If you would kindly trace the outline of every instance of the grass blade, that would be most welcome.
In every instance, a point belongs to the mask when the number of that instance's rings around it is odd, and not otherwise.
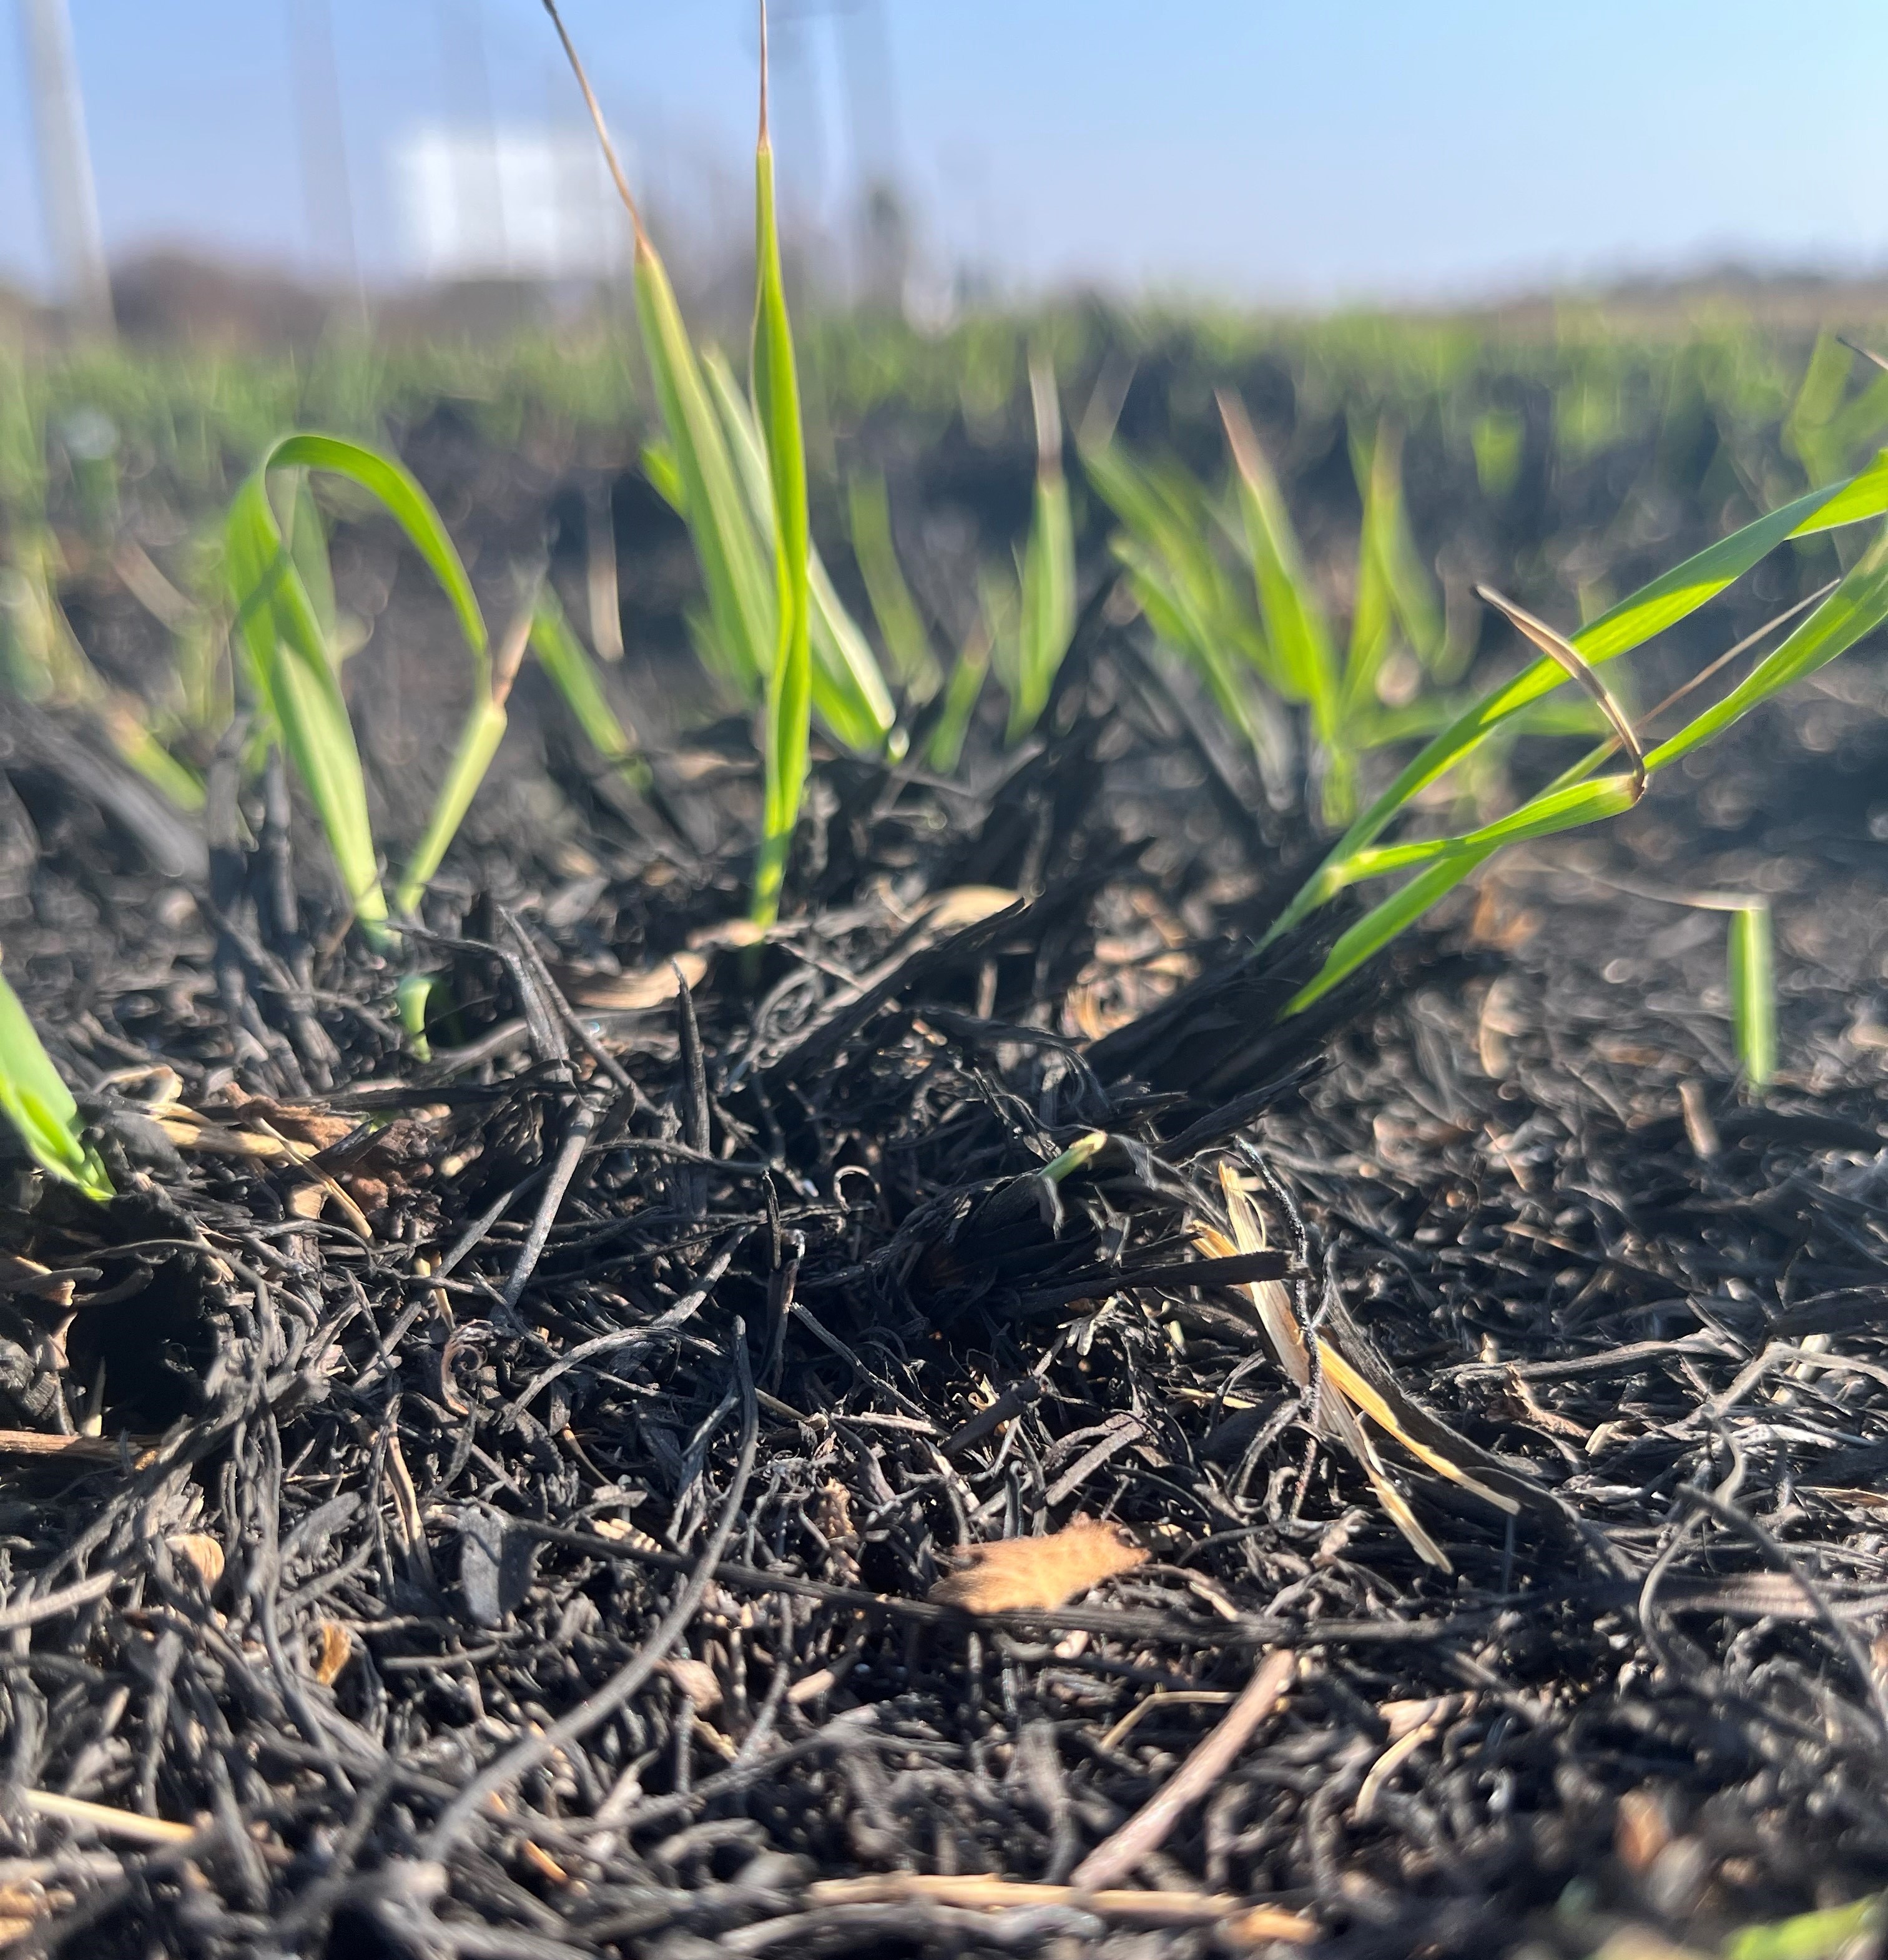
[[[875,473],[860,472],[847,482],[848,514],[852,548],[881,638],[894,671],[910,705],[921,705],[934,697],[943,679],[927,632],[900,567],[892,536],[888,501],[883,478]]]
[[[1335,730],[1339,700],[1335,663],[1327,622],[1317,602],[1279,486],[1240,402],[1223,390],[1216,397],[1235,466],[1237,496],[1261,616],[1288,698],[1310,707],[1321,740]]]
[[[1754,1090],[1766,1087],[1774,1075],[1778,1048],[1772,915],[1767,901],[1753,900],[1732,911],[1729,928],[1728,979],[1737,1052],[1745,1079]]]
[[[930,768],[940,775],[953,775],[959,765],[971,721],[987,676],[992,647],[992,632],[987,614],[981,613],[977,622],[960,652],[949,677],[939,718],[932,732],[926,752]]]
[[[393,900],[396,912],[404,916],[415,912],[486,774],[507,726],[507,700],[526,649],[532,612],[529,602],[522,607],[494,660],[482,664],[473,698],[424,833],[405,867]]]
[[[473,709],[415,863],[445,846],[440,834],[445,806],[470,794],[462,780],[468,747],[490,756],[484,723],[491,689],[485,622],[461,560],[430,499],[403,466],[364,446],[332,436],[299,433],[272,444],[232,501],[226,527],[226,563],[238,625],[256,692],[317,810],[354,915],[371,943],[386,944],[387,917],[358,747],[317,609],[278,523],[269,492],[271,473],[278,469],[321,469],[345,476],[373,495],[388,509],[440,581],[458,619],[475,667]],[[418,893],[411,865],[400,888],[409,903]]]
[[[98,1201],[108,1201],[116,1194],[97,1153],[84,1139],[79,1111],[71,1091],[47,1054],[31,1021],[7,980],[0,976],[0,1106],[34,1161],[51,1177],[76,1188]]]
[[[1345,736],[1341,689],[1327,622],[1317,600],[1275,477],[1238,399],[1222,390],[1216,398],[1235,467],[1237,494],[1260,614],[1286,699],[1305,705],[1326,765],[1323,803],[1327,821],[1343,821],[1355,806],[1355,763]]]
[[[881,752],[895,722],[895,710],[872,651],[835,590],[816,547],[809,541],[808,573],[812,609],[809,622],[813,711],[838,741],[857,754]],[[703,356],[703,369],[723,424],[731,453],[762,549],[776,550],[774,498],[768,461],[754,411],[719,351],[710,349]]]
[[[766,445],[775,520],[775,587],[778,632],[767,695],[763,830],[749,914],[758,924],[771,924],[777,916],[786,862],[799,812],[807,771],[812,694],[810,543],[806,466],[798,383],[780,257],[768,106],[767,14],[761,0],[761,69],[760,121],[755,157],[757,285],[752,360],[754,394]]]
[[[1544,835],[1620,813],[1636,802],[1648,777],[1689,754],[1795,680],[1826,665],[1888,618],[1888,527],[1885,527],[1833,592],[1731,693],[1660,746],[1641,756],[1633,731],[1625,731],[1635,767],[1631,776],[1574,781],[1608,752],[1602,748],[1508,818],[1460,836],[1381,848],[1365,847],[1330,858],[1293,902],[1302,917],[1353,883],[1397,870],[1423,867],[1409,884],[1378,905],[1342,936],[1318,975],[1286,1007],[1287,1015],[1306,1007],[1384,946],[1476,867],[1506,844]],[[1753,1083],[1769,1078],[1775,1048],[1769,927],[1768,918],[1733,925],[1733,1000],[1739,998],[1738,962],[1747,959],[1747,1007],[1739,1013],[1740,1055]],[[1746,1014],[1751,1048],[1744,1049]]]
[[[1646,767],[1654,771],[1688,754],[1796,681],[1820,669],[1888,618],[1888,526],[1885,527],[1840,581],[1834,592],[1726,695],[1646,756]]]
[[[1784,542],[1883,514],[1888,508],[1888,450],[1856,477],[1797,498],[1699,552],[1633,593],[1572,636],[1572,644],[1590,665],[1597,666],[1640,646],[1708,602]],[[1460,762],[1503,723],[1565,681],[1566,673],[1555,660],[1544,657],[1484,695],[1430,741],[1349,829],[1270,930],[1267,940],[1276,937],[1324,901],[1318,894],[1327,870],[1374,841],[1419,794]],[[1658,767],[1656,751],[1647,765]]]
[[[1030,382],[1037,436],[1038,462],[1031,525],[1022,568],[1022,607],[1016,644],[1006,741],[1013,745],[1034,728],[1045,708],[1073,636],[1076,622],[1076,572],[1071,505],[1062,461],[1062,428],[1054,371],[1046,362],[1031,359]]]
[[[544,1],[589,112],[615,188],[631,221],[634,237],[633,282],[644,345],[668,441],[666,459],[673,472],[651,470],[651,481],[680,511],[688,526],[707,591],[715,654],[710,668],[734,683],[749,702],[758,695],[772,658],[777,628],[768,583],[726,441],[664,266],[650,237],[586,73],[553,0]]]
[[[646,791],[651,779],[634,739],[609,704],[596,666],[571,627],[555,595],[547,584],[541,588],[530,622],[530,644],[539,662],[563,697],[591,747],[607,762],[616,768],[638,792]]]

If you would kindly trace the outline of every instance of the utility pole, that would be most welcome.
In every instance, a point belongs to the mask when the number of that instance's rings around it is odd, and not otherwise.
[[[65,0],[19,0],[38,147],[42,199],[47,241],[55,262],[58,300],[76,326],[84,331],[109,336],[115,330],[112,302],[84,119],[75,56]]]

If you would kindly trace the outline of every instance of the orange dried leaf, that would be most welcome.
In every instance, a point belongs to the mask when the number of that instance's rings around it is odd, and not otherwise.
[[[939,1581],[929,1594],[932,1601],[977,1614],[1022,1609],[1054,1610],[1108,1577],[1133,1569],[1146,1561],[1149,1554],[1124,1527],[1105,1521],[1079,1517],[1063,1530],[1040,1538],[1003,1540],[967,1548],[961,1555],[964,1568]]]
[[[323,1686],[332,1686],[346,1666],[352,1651],[352,1639],[348,1630],[335,1621],[325,1619],[319,1625],[320,1650],[314,1669],[314,1678]]]
[[[172,1534],[165,1540],[170,1551],[187,1563],[196,1573],[206,1593],[213,1592],[223,1576],[225,1567],[224,1552],[220,1540],[205,1534],[188,1532]]]

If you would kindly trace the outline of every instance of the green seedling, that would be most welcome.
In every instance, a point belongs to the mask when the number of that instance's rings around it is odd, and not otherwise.
[[[423,1064],[433,1059],[428,1032],[428,1009],[433,994],[440,985],[440,976],[434,972],[415,972],[403,975],[396,985],[396,995],[398,1013],[410,1053]]]
[[[799,813],[807,772],[812,693],[810,538],[806,465],[798,383],[780,258],[768,104],[767,14],[764,0],[761,6],[761,95],[755,168],[757,288],[752,368],[757,414],[765,440],[774,516],[775,578],[778,635],[766,696],[763,829],[749,912],[755,924],[769,926],[777,916],[786,862]]]
[[[761,5],[761,107],[755,155],[756,294],[751,360],[752,418],[766,465],[764,498],[750,459],[749,487],[743,488],[739,453],[746,411],[728,377],[717,387],[694,353],[672,290],[628,183],[589,81],[552,0],[544,0],[580,88],[635,236],[635,282],[643,336],[667,438],[650,473],[688,522],[709,597],[707,636],[716,665],[750,693],[764,689],[763,816],[750,914],[762,926],[777,917],[786,864],[804,793],[814,698],[815,600],[830,656],[819,667],[846,740],[875,729],[880,746],[892,726],[891,703],[863,642],[820,574],[815,593],[799,391],[781,262],[768,100],[767,16]],[[758,533],[771,532],[773,579],[770,608]]]
[[[374,496],[396,520],[451,600],[474,670],[473,698],[425,832],[409,860],[396,892],[396,910],[411,912],[437,867],[498,744],[505,723],[505,702],[525,644],[529,612],[494,663],[482,616],[459,555],[430,500],[403,465],[374,450],[335,436],[297,434],[273,442],[233,500],[226,525],[226,568],[250,679],[269,729],[300,776],[323,824],[352,912],[370,943],[383,949],[391,937],[360,759],[320,608],[332,600],[306,518],[293,522],[294,546],[285,537],[269,494],[273,471],[319,469],[339,475]],[[298,491],[291,510],[304,508]]]
[[[664,266],[644,222],[588,79],[553,0],[545,2],[586,105],[619,196],[630,218],[634,238],[633,278],[638,320],[666,444],[644,453],[650,479],[685,517],[702,575],[707,609],[690,622],[697,647],[709,670],[744,703],[758,701],[768,683],[779,631],[774,583],[758,539],[724,429]]]
[[[530,645],[540,665],[558,690],[593,749],[640,793],[647,789],[651,778],[635,741],[609,703],[595,663],[571,628],[554,593],[547,584],[539,592],[530,622]]]
[[[1020,568],[1021,606],[1015,638],[996,644],[1009,652],[1002,676],[1011,698],[1006,740],[1012,746],[1034,729],[1046,707],[1073,635],[1076,615],[1075,553],[1070,493],[1063,466],[1062,426],[1054,371],[1045,359],[1031,359],[1029,376],[1037,445],[1037,465],[1031,527]]]
[[[1751,1088],[1760,1090],[1769,1084],[1775,1073],[1778,1046],[1772,915],[1767,901],[1752,898],[1737,904],[1731,912],[1728,952],[1729,990],[1737,1052],[1742,1073]]]
[[[880,670],[864,636],[838,596],[821,556],[809,537],[807,548],[810,614],[809,625],[813,713],[838,741],[857,754],[883,752],[894,728],[895,711]],[[770,555],[777,550],[774,520],[774,501],[768,453],[753,406],[739,387],[724,357],[712,348],[703,355],[702,365],[723,424],[761,549]]]
[[[1721,1948],[1721,1960],[1842,1960],[1842,1956],[1866,1949],[1865,1942],[1888,1924],[1888,1898],[1875,1894],[1842,1906],[1812,1911],[1779,1921],[1747,1927],[1727,1936]]]
[[[1880,517],[1888,510],[1888,450],[1858,476],[1797,499],[1735,533],[1642,588],[1480,700],[1430,742],[1349,828],[1273,924],[1267,943],[1358,882],[1401,870],[1414,875],[1340,937],[1319,974],[1288,1004],[1287,1013],[1302,1010],[1383,948],[1502,847],[1621,814],[1636,802],[1645,779],[1693,752],[1782,690],[1838,657],[1888,617],[1888,530],[1885,530],[1801,622],[1723,698],[1640,758],[1629,776],[1593,775],[1616,747],[1636,748],[1615,735],[1508,817],[1467,833],[1384,848],[1377,841],[1427,788],[1470,756],[1511,718],[1569,679],[1629,652],[1693,612],[1786,541]]]
[[[921,616],[904,579],[893,542],[889,503],[883,478],[872,472],[858,472],[847,480],[847,504],[851,545],[879,632],[907,702],[920,707],[936,696],[943,676]]]
[[[1289,697],[1251,606],[1214,549],[1215,514],[1201,486],[1176,466],[1143,466],[1111,440],[1089,436],[1081,445],[1085,476],[1120,523],[1110,548],[1124,568],[1130,589],[1161,646],[1196,670],[1222,717],[1250,747],[1270,794],[1282,802],[1287,797],[1292,750],[1289,724],[1273,703]]]
[[[116,1194],[97,1150],[85,1141],[78,1106],[11,985],[0,975],[0,1106],[32,1158],[47,1175],[103,1203]]]
[[[1782,425],[1783,446],[1799,462],[1811,487],[1823,485],[1842,476],[1859,448],[1877,438],[1888,420],[1888,374],[1878,374],[1851,395],[1850,386],[1857,352],[1871,361],[1874,358],[1836,334],[1819,333],[1804,377]]]
[[[981,611],[952,670],[938,718],[925,752],[930,768],[940,775],[953,775],[959,765],[971,721],[985,684],[990,662],[992,635],[987,612]]]

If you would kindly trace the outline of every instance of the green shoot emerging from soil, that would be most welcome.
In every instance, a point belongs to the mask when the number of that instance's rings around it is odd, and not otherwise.
[[[84,1141],[77,1104],[9,984],[0,976],[0,1106],[33,1160],[47,1175],[103,1202],[114,1196],[113,1187],[96,1151]]]
[[[767,15],[761,0],[760,114],[755,163],[757,291],[752,366],[753,390],[765,440],[774,505],[777,638],[767,694],[763,832],[750,910],[757,923],[770,925],[777,915],[786,861],[799,816],[807,772],[811,701],[809,530],[805,457],[798,386],[780,259],[772,151],[768,120]]]
[[[278,741],[307,788],[327,835],[352,912],[371,944],[389,943],[388,912],[369,816],[361,764],[318,596],[327,584],[325,550],[313,552],[307,527],[297,523],[294,545],[285,537],[269,494],[272,472],[319,468],[346,477],[376,497],[397,520],[450,599],[475,671],[472,702],[424,835],[412,856],[396,895],[397,909],[410,911],[436,869],[488,766],[505,725],[505,702],[524,643],[521,632],[494,666],[482,616],[459,555],[431,501],[403,466],[367,447],[332,436],[298,434],[271,444],[231,504],[225,532],[228,575],[251,683],[272,740]]]
[[[813,708],[844,744],[864,752],[883,749],[893,724],[892,702],[869,648],[839,603],[812,546],[799,384],[782,270],[768,103],[767,21],[761,5],[760,113],[755,158],[756,294],[751,357],[751,403],[742,399],[718,356],[696,356],[671,285],[623,173],[595,96],[553,0],[544,0],[580,88],[635,236],[634,279],[644,345],[668,441],[645,454],[652,479],[688,522],[707,594],[707,618],[695,623],[695,639],[707,664],[744,698],[764,697],[763,819],[751,905],[752,918],[765,925],[777,917],[787,861],[804,794]],[[762,552],[771,549],[771,604]]]
[[[1635,803],[1645,779],[1702,746],[1788,686],[1827,664],[1888,617],[1888,530],[1879,536],[1820,604],[1728,694],[1635,761],[1631,775],[1593,774],[1618,747],[1638,745],[1616,721],[1613,737],[1507,817],[1467,832],[1388,848],[1377,842],[1425,789],[1470,756],[1506,721],[1566,679],[1631,651],[1696,609],[1785,541],[1879,517],[1888,510],[1888,451],[1855,477],[1801,498],[1711,546],[1621,602],[1511,679],[1494,689],[1434,738],[1346,831],[1271,929],[1273,940],[1355,883],[1403,870],[1414,874],[1340,937],[1320,973],[1289,1004],[1287,1013],[1304,1009],[1382,949],[1504,845],[1556,833],[1623,813]],[[1754,1080],[1769,1066],[1761,1046],[1763,1013],[1753,1007],[1746,1017],[1758,1048],[1746,1061]],[[1752,988],[1766,978],[1754,926],[1747,926],[1750,950],[1743,973]]]

